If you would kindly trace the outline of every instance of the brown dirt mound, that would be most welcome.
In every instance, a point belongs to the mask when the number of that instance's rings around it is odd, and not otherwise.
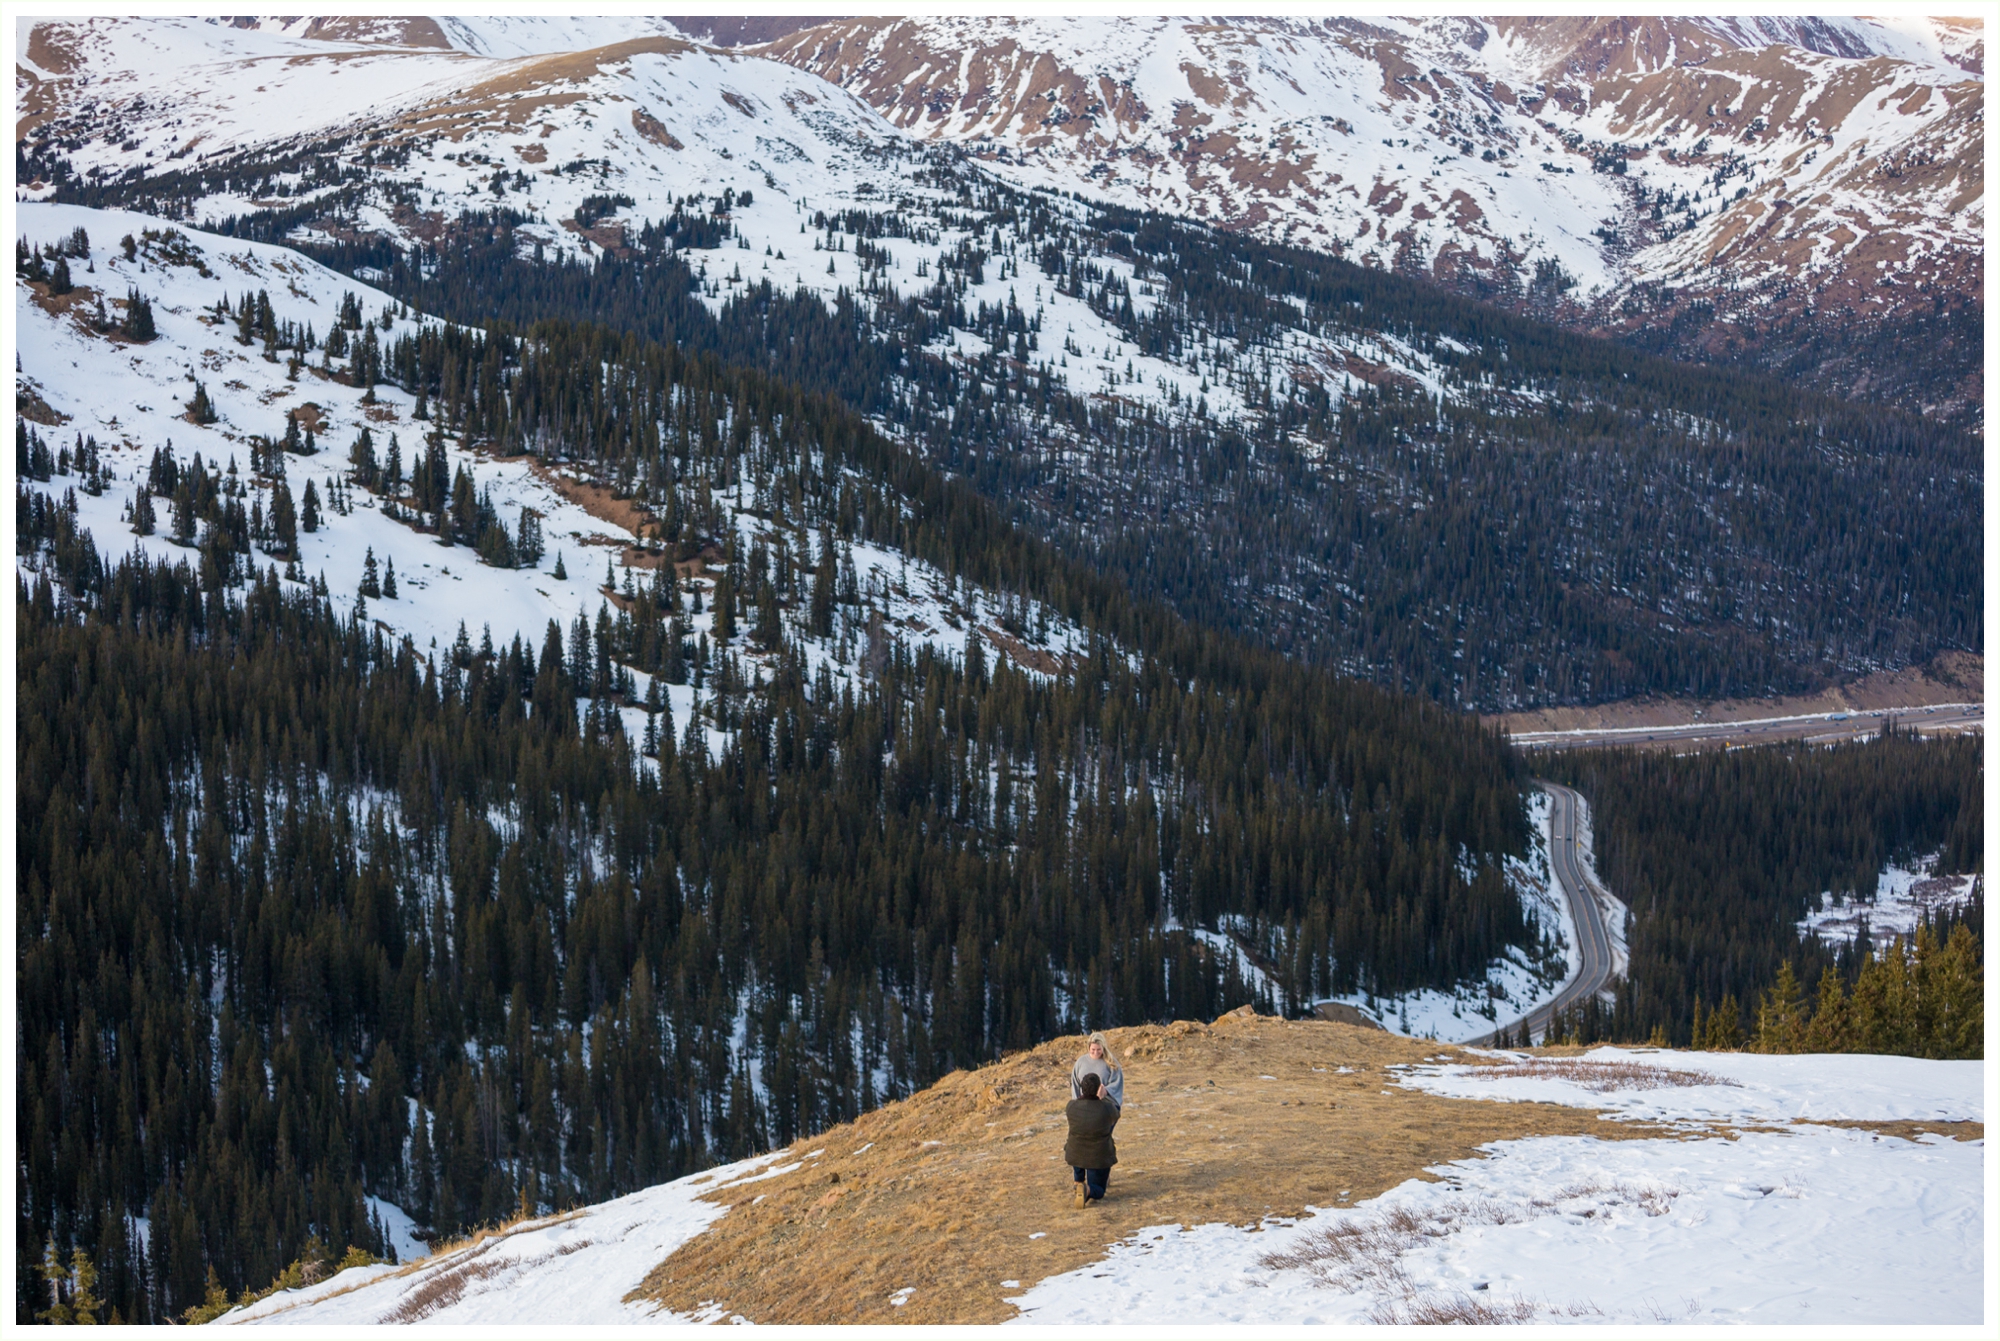
[[[971,1072],[954,1073],[927,1090],[801,1143],[823,1153],[792,1174],[718,1191],[732,1211],[657,1267],[634,1295],[683,1313],[715,1305],[760,1323],[985,1323],[1015,1316],[1003,1279],[1026,1284],[1100,1260],[1110,1244],[1150,1224],[1258,1221],[1371,1198],[1441,1162],[1474,1156],[1484,1142],[1547,1134],[1587,1134],[1610,1139],[1664,1135],[1662,1128],[1602,1121],[1591,1109],[1455,1100],[1398,1088],[1388,1067],[1459,1054],[1455,1048],[1342,1024],[1250,1016],[1246,1010],[1207,1026],[1192,1022],[1109,1031],[1127,1066],[1126,1108],[1116,1135],[1120,1158],[1106,1203],[1087,1210],[1074,1207],[1070,1171],[1061,1159],[1068,1071],[1084,1040],[1066,1037]],[[889,1297],[913,1289],[900,1308]]]

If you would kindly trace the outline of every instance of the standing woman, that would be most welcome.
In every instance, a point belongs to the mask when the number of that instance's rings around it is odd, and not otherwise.
[[[1073,1065],[1071,1079],[1072,1101],[1085,1097],[1084,1078],[1088,1075],[1095,1075],[1099,1081],[1100,1096],[1122,1112],[1124,1076],[1113,1057],[1109,1044],[1101,1030],[1090,1033],[1088,1049]]]

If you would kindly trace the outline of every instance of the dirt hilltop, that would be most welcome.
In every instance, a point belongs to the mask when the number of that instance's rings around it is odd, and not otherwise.
[[[1471,1156],[1484,1142],[1543,1134],[1587,1134],[1612,1139],[1662,1135],[1647,1124],[1602,1122],[1593,1110],[1538,1104],[1455,1100],[1398,1088],[1386,1067],[1462,1055],[1457,1048],[1338,1023],[1257,1017],[1246,1007],[1209,1025],[1190,1022],[1107,1031],[1126,1068],[1126,1106],[1116,1136],[1120,1160],[1105,1204],[1078,1210],[1062,1155],[1069,1068],[1085,1042],[1064,1037],[971,1072],[953,1072],[928,1089],[799,1143],[802,1150],[823,1152],[790,1174],[719,1190],[732,1211],[657,1267],[633,1295],[684,1313],[719,1307],[758,1323],[985,1323],[1015,1317],[1014,1288],[1100,1260],[1110,1244],[1150,1224],[1256,1221],[1371,1198],[1441,1162]]]

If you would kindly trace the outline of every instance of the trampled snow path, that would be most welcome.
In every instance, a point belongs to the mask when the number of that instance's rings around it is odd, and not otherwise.
[[[1426,1305],[1490,1310],[1487,1318],[1548,1323],[1978,1324],[1984,1296],[1984,1141],[1907,1140],[1863,1130],[1808,1126],[1699,1140],[1544,1137],[1486,1145],[1483,1157],[1434,1167],[1438,1182],[1411,1180],[1369,1203],[1246,1228],[1219,1224],[1150,1227],[1115,1246],[1103,1262],[1044,1281],[1017,1297],[1026,1322],[1080,1324],[1150,1321],[1257,1325],[1417,1321]],[[1982,1063],[1878,1057],[1785,1057],[1597,1051],[1588,1060],[1701,1070],[1733,1084],[1599,1092],[1562,1079],[1469,1080],[1464,1066],[1429,1069],[1405,1082],[1452,1094],[1541,1099],[1667,1119],[1982,1119]],[[1344,1258],[1309,1251],[1332,1231],[1350,1250]],[[1291,1253],[1298,1265],[1267,1261]]]

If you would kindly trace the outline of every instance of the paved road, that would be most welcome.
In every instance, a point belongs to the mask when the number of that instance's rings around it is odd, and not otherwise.
[[[1826,742],[1865,738],[1879,733],[1888,718],[1894,718],[1900,728],[1928,735],[1983,730],[1983,704],[1960,704],[1918,708],[1860,710],[1751,721],[1727,722],[1696,722],[1674,725],[1515,734],[1512,743],[1528,749],[1563,749],[1602,746],[1687,750],[1761,744],[1787,740]]]
[[[1536,784],[1551,796],[1551,869],[1568,902],[1580,944],[1582,962],[1578,972],[1561,988],[1555,999],[1525,1016],[1532,1036],[1544,1035],[1552,1016],[1602,990],[1611,980],[1614,964],[1611,941],[1597,887],[1584,866],[1577,847],[1581,797],[1570,788],[1540,780]],[[1496,1031],[1465,1041],[1473,1045],[1489,1044]],[[1510,1034],[1519,1033],[1520,1017],[1504,1023]]]

